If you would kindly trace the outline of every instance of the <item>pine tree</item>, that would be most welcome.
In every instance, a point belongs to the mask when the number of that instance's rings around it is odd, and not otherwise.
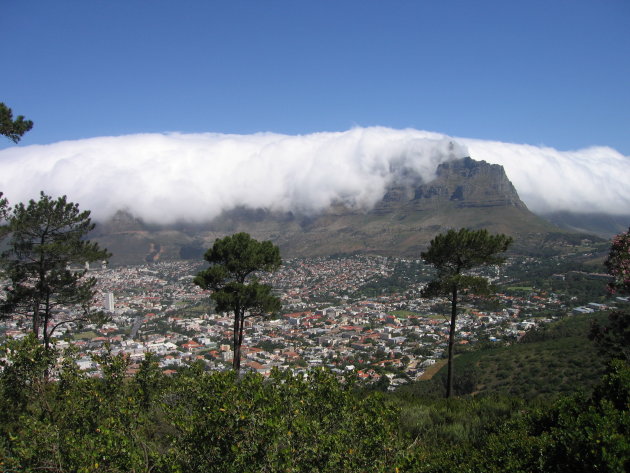
[[[456,327],[458,295],[462,290],[468,289],[478,293],[488,292],[488,283],[485,278],[466,274],[468,270],[479,266],[500,264],[505,260],[497,254],[505,252],[512,242],[512,238],[504,235],[491,235],[485,230],[471,230],[464,228],[457,231],[450,230],[445,234],[438,235],[431,242],[427,251],[420,254],[425,262],[434,266],[437,270],[437,277],[429,283],[423,291],[423,297],[447,296],[451,302],[451,313],[448,348],[448,368],[446,397],[452,397],[453,381],[453,354],[454,336]]]
[[[244,324],[247,317],[276,312],[281,308],[280,300],[272,294],[271,286],[259,283],[257,276],[260,272],[272,272],[278,269],[281,264],[279,249],[269,241],[259,242],[246,233],[240,233],[214,241],[214,245],[205,254],[204,258],[210,265],[209,269],[199,272],[194,281],[200,287],[213,290],[211,297],[216,303],[218,312],[234,312],[233,337],[233,370],[239,371]]]
[[[33,334],[42,338],[46,347],[50,345],[50,338],[57,327],[67,322],[91,320],[100,315],[91,311],[91,302],[94,296],[96,279],[86,275],[85,263],[106,260],[111,255],[96,244],[85,239],[95,225],[91,221],[89,211],[80,211],[78,205],[67,201],[66,196],[54,199],[42,192],[38,201],[32,200],[26,205],[21,203],[16,205],[8,218],[8,250],[2,254],[2,263],[10,283],[5,289],[8,298],[0,304],[1,315],[27,314],[31,316]],[[62,309],[67,313],[63,316]]]

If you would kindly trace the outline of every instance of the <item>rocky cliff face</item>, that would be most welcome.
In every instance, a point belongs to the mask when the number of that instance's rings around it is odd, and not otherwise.
[[[417,256],[435,235],[451,228],[485,228],[492,232],[510,234],[525,245],[536,245],[547,233],[559,230],[528,211],[500,165],[494,165],[468,158],[442,163],[437,169],[435,179],[426,183],[411,171],[401,172],[399,179],[391,184],[380,202],[371,210],[362,212],[338,206],[318,216],[303,216],[291,214],[275,214],[263,209],[235,209],[204,225],[171,227],[167,229],[149,228],[130,216],[118,215],[113,221],[98,228],[95,237],[114,254],[112,260],[113,264],[128,264],[182,257],[201,257],[203,250],[211,246],[216,238],[242,231],[248,232],[258,239],[271,240],[279,245],[284,256],[311,256],[361,252],[398,256]]]
[[[388,190],[383,199],[372,211],[377,214],[385,214],[407,206],[416,211],[424,211],[438,208],[452,204],[457,208],[510,207],[526,209],[525,205],[520,199],[514,187],[507,177],[502,166],[489,164],[484,161],[476,161],[468,157],[462,159],[443,163],[438,166],[435,179],[425,184],[417,180],[402,185],[396,183]]]

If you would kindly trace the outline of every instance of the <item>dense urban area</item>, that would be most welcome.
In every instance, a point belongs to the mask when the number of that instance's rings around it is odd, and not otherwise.
[[[423,377],[430,366],[443,364],[448,335],[447,300],[422,298],[419,293],[433,272],[419,260],[373,256],[286,259],[280,270],[264,277],[283,302],[282,312],[271,317],[256,316],[248,318],[242,350],[243,367],[267,376],[274,367],[284,370],[305,371],[312,367],[325,366],[338,375],[353,372],[367,383],[386,382],[389,389]],[[88,274],[98,279],[98,295],[93,305],[108,315],[105,323],[80,326],[72,322],[60,325],[53,334],[57,348],[63,349],[72,344],[80,349],[79,367],[95,376],[102,375],[94,355],[123,353],[130,359],[129,372],[133,373],[148,352],[157,356],[162,372],[169,374],[200,359],[209,370],[225,370],[231,366],[233,316],[214,312],[209,295],[193,283],[193,277],[203,266],[202,262],[185,260],[124,267],[108,268],[106,264],[90,266]],[[603,299],[606,274],[575,270],[575,259],[593,256],[589,253],[548,258],[511,256],[503,266],[483,268],[477,273],[488,278],[498,289],[492,298],[467,298],[457,322],[457,343],[460,347],[482,343],[510,343],[520,338],[528,330],[557,318],[607,309],[624,298]],[[1,330],[4,337],[20,338],[30,331],[30,319],[24,316],[3,321]],[[61,310],[55,323],[73,315]]]

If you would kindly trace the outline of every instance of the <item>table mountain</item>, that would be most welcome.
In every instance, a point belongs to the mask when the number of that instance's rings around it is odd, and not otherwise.
[[[357,253],[373,253],[391,256],[418,256],[434,236],[451,228],[468,227],[474,229],[485,228],[494,233],[505,233],[515,237],[515,248],[530,251],[539,250],[550,234],[556,235],[553,241],[558,242],[557,234],[562,233],[557,227],[533,214],[520,199],[502,166],[474,160],[468,157],[439,164],[433,181],[425,182],[412,170],[401,170],[397,179],[391,183],[380,201],[371,210],[361,211],[338,204],[317,215],[304,215],[272,212],[265,209],[235,208],[204,225],[181,224],[168,227],[152,227],[121,211],[109,221],[98,226],[92,237],[113,253],[112,264],[126,264],[177,258],[199,258],[215,239],[236,232],[244,231],[259,239],[269,239],[278,244],[284,257],[303,256],[316,256]]]

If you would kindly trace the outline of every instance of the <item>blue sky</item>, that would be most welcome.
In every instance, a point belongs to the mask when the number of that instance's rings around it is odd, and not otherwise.
[[[630,156],[630,4],[627,0],[465,1],[340,1],[196,1],[124,0],[92,1],[4,0],[0,9],[0,43],[5,46],[0,82],[0,100],[35,122],[35,128],[22,139],[21,146],[100,136],[176,131],[249,134],[264,131],[292,134],[347,130],[358,125],[427,130],[462,137],[550,146],[565,151],[603,144]],[[0,148],[13,146],[9,140],[1,141]]]

